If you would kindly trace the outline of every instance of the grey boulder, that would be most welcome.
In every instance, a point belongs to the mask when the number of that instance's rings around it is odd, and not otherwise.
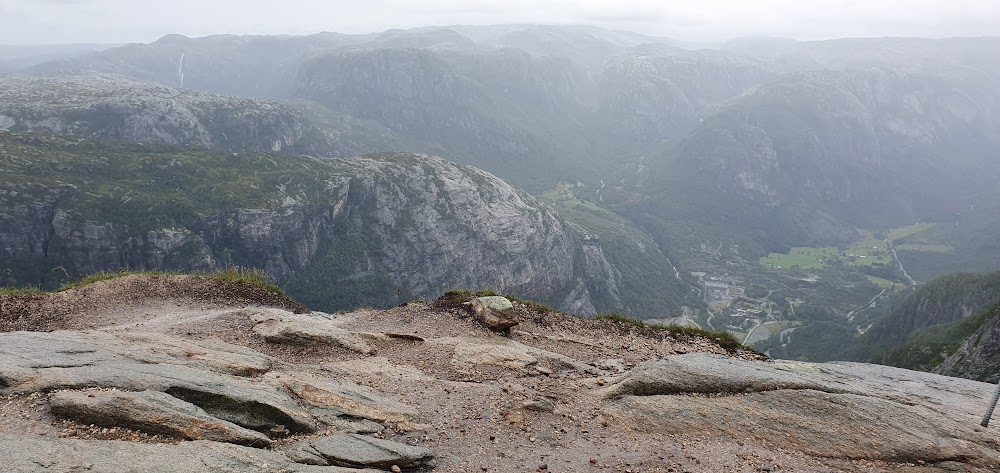
[[[114,391],[60,391],[50,397],[50,408],[55,415],[71,419],[84,424],[92,424],[103,427],[124,427],[143,432],[190,440],[205,440],[259,447],[265,447],[271,445],[271,440],[261,433],[243,428],[230,422],[213,417],[197,406],[161,392],[153,391],[134,392]]]
[[[296,442],[287,446],[285,451],[289,458],[296,462],[315,465],[330,465],[350,467],[372,467],[386,469],[396,466],[402,469],[415,469],[433,466],[433,452],[427,448],[412,446],[386,440],[354,434],[343,434]]]
[[[290,312],[273,309],[257,311],[252,317],[255,323],[253,331],[269,342],[302,345],[324,344],[338,346],[363,354],[371,354],[376,352],[370,343],[379,338],[373,335],[353,332],[337,326],[329,319],[323,317],[295,314]]]
[[[502,297],[495,298],[491,297],[489,298],[474,298],[468,303],[473,319],[488,329],[499,332],[506,332],[519,323],[510,310],[494,309],[491,307],[506,307],[506,305],[490,299],[502,299],[510,305],[510,301]]]

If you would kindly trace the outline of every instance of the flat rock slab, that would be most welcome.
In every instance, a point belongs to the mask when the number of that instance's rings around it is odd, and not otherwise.
[[[985,471],[1000,471],[1000,431],[979,428],[978,420],[990,400],[993,385],[875,365],[848,363],[755,362],[701,353],[675,356],[639,365],[602,393],[610,402],[603,411],[619,422],[641,432],[660,434],[686,433],[701,436],[721,436],[765,442],[822,457],[936,464],[958,461]]]
[[[280,384],[300,398],[314,407],[336,411],[349,418],[364,419],[379,423],[398,423],[415,421],[419,415],[415,408],[391,399],[371,389],[346,380],[341,380],[300,372],[269,373],[268,378]]]
[[[781,389],[811,389],[823,391],[833,389],[843,393],[845,387],[838,383],[820,382],[810,377],[807,369],[796,370],[774,363],[767,363],[743,361],[735,364],[731,358],[723,356],[707,356],[701,353],[687,355],[673,356],[660,360],[643,363],[635,367],[619,382],[606,391],[607,397],[685,394],[732,394],[771,391]]]
[[[347,330],[338,326],[331,320],[324,317],[304,315],[278,310],[261,310],[254,313],[251,318],[256,323],[252,330],[269,342],[304,345],[323,344],[339,346],[363,354],[371,354],[375,352],[370,343],[378,339],[376,335],[358,333]]]
[[[230,422],[213,417],[197,406],[164,393],[155,391],[132,392],[116,391],[62,391],[53,394],[50,398],[51,411],[58,416],[71,419],[84,424],[91,424],[103,427],[123,427],[152,434],[189,440],[207,440],[258,447],[268,447],[272,441],[261,433],[243,428]]]
[[[732,394],[773,391],[783,389],[814,390],[832,393],[850,393],[881,398],[909,404],[935,406],[953,413],[977,417],[982,416],[991,398],[995,386],[971,380],[955,378],[879,365],[847,362],[817,363],[790,361],[759,362],[706,353],[694,353],[672,356],[638,365],[604,393],[611,397],[629,395],[716,394]]]
[[[317,465],[331,465],[351,467],[371,467],[386,469],[396,466],[402,469],[415,469],[433,466],[433,451],[426,448],[407,445],[396,442],[354,434],[338,435],[296,442],[287,446],[285,451],[289,458],[296,462]]]
[[[13,471],[19,473],[73,473],[85,471],[91,473],[144,472],[175,473],[208,472],[219,473],[377,473],[377,470],[363,470],[335,467],[314,466],[295,463],[283,455],[269,451],[230,444],[206,441],[184,442],[176,445],[162,444],[151,444],[111,441],[24,438],[0,435],[0,471]]]
[[[538,358],[533,355],[522,345],[514,342],[506,343],[480,343],[463,341],[456,344],[451,362],[457,369],[466,371],[472,370],[478,366],[486,365],[502,367],[510,369],[523,369],[538,363]]]
[[[210,415],[255,430],[286,429],[291,432],[311,432],[317,429],[316,421],[298,401],[280,388],[263,382],[229,374],[232,365],[212,361],[226,356],[218,342],[199,349],[193,342],[179,341],[164,344],[164,336],[149,340],[100,332],[13,332],[0,334],[0,394],[23,394],[67,389],[112,388],[128,391],[160,391],[201,407]],[[190,344],[190,356],[174,348],[183,344]],[[245,348],[233,347],[234,359],[246,354]]]

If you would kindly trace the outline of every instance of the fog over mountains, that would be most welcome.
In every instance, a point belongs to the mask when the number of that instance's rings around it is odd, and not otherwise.
[[[356,35],[163,37],[154,43],[0,52],[0,199],[0,285],[58,286],[66,276],[123,268],[203,269],[231,264],[263,267],[300,300],[328,312],[368,304],[389,306],[456,287],[514,292],[584,316],[608,311],[730,332],[778,357],[871,360],[872,352],[854,348],[920,285],[950,273],[996,271],[1000,250],[1000,38],[862,38],[807,42],[765,37],[735,39],[716,49],[691,49],[672,39],[585,26],[500,25],[429,27]],[[964,319],[952,316],[909,324],[899,343],[913,330]],[[985,301],[963,315],[971,317],[989,308]]]

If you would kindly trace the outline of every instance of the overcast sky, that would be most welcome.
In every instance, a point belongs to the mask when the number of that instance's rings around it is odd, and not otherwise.
[[[432,25],[514,23],[589,24],[695,41],[717,41],[736,36],[767,34],[805,39],[869,36],[1000,36],[1000,0],[531,0],[104,0],[0,0],[0,44],[99,43],[149,42],[169,33],[199,36],[222,33],[241,34],[308,34],[323,31],[359,33]]]

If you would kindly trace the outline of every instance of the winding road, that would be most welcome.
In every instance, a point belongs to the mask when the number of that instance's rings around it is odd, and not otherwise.
[[[850,311],[847,316],[849,320],[853,321],[856,315],[862,311],[870,308],[874,308],[877,301],[885,296],[892,287],[893,286],[889,286],[881,291],[881,292],[872,298],[869,302]]]

